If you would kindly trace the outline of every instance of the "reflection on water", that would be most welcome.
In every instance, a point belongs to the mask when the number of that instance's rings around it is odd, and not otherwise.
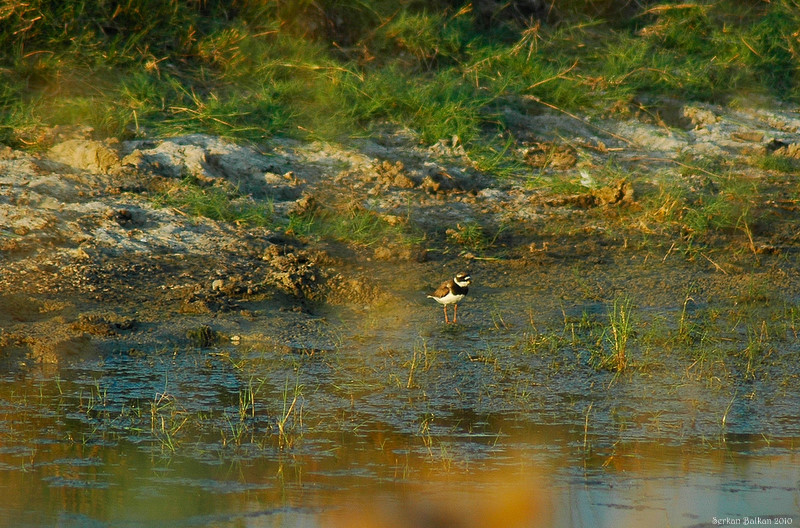
[[[522,351],[501,332],[456,328],[429,332],[412,341],[392,336],[418,321],[374,330],[375,341],[342,339],[341,329],[331,330],[329,343],[310,348],[253,342],[234,347],[196,350],[126,351],[46,369],[7,364],[0,393],[0,524],[7,526],[431,526],[557,526],[708,526],[761,520],[800,524],[800,461],[797,387],[768,387],[755,382],[728,390],[669,368],[624,378],[596,371],[575,358]]]

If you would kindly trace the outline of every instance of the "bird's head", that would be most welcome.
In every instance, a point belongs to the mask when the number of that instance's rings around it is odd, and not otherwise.
[[[464,272],[460,272],[455,276],[454,280],[458,286],[463,287],[468,286],[471,282],[471,277],[469,273]]]

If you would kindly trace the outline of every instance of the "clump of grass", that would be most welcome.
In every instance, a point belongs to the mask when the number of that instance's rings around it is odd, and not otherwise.
[[[690,187],[680,183],[672,182],[658,185],[658,191],[643,197],[640,201],[642,208],[641,218],[648,229],[657,232],[674,229],[687,236],[689,241],[703,241],[708,234],[742,231],[751,242],[752,236],[751,226],[758,222],[761,215],[759,200],[760,182],[733,174],[712,177],[707,174],[700,174],[701,185]]]
[[[222,186],[203,186],[190,177],[178,184],[156,196],[154,201],[157,206],[172,207],[193,216],[200,216],[219,221],[229,222],[246,226],[272,226],[274,221],[274,212],[271,202],[260,202],[249,196],[242,195],[238,191],[227,189]]]
[[[643,204],[644,216],[646,220],[651,220],[655,226],[674,225],[678,223],[682,217],[685,207],[687,196],[687,190],[681,186],[673,183],[659,185],[657,194],[653,193],[644,197],[640,202]]]
[[[286,233],[301,237],[314,237],[329,238],[342,242],[355,244],[369,247],[388,242],[404,244],[413,244],[417,242],[417,238],[408,227],[402,224],[392,224],[373,211],[360,207],[333,208],[323,207],[317,207],[300,214],[289,215]]]
[[[222,335],[207,325],[201,325],[186,332],[187,337],[194,346],[204,348],[213,346],[221,341]]]
[[[483,226],[476,222],[471,221],[457,224],[456,228],[447,229],[447,237],[450,242],[464,248],[475,251],[480,251],[486,249],[489,245],[489,241],[484,233]]]
[[[752,163],[757,167],[763,170],[780,172],[783,173],[796,172],[800,167],[800,161],[790,157],[770,154],[769,154],[753,158]]]
[[[632,319],[633,302],[628,296],[619,296],[614,299],[609,315],[609,324],[604,333],[605,339],[611,353],[600,362],[599,367],[617,372],[623,372],[628,366],[628,342],[634,334]]]
[[[587,192],[589,189],[584,185],[576,177],[564,177],[560,175],[557,175],[547,178],[539,176],[530,178],[527,183],[527,187],[534,188],[544,187],[549,189],[553,194],[562,195],[573,195]]]
[[[681,176],[686,177],[696,176],[703,177],[717,176],[724,173],[726,169],[726,160],[722,158],[713,156],[694,156],[687,154],[681,154],[676,161],[679,167]]]
[[[684,224],[689,231],[693,233],[703,234],[711,230],[731,230],[743,225],[751,225],[754,219],[753,211],[757,202],[758,190],[757,184],[753,181],[731,175],[718,182],[719,190],[715,193],[702,194],[693,204],[688,204],[683,219]]]

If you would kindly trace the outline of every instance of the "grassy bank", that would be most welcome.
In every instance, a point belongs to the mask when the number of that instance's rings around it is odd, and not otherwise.
[[[677,3],[638,2],[620,9],[615,2],[556,1],[541,10],[523,11],[520,2],[507,2],[505,10],[479,10],[465,2],[361,1],[229,2],[225,3],[136,0],[126,3],[35,0],[27,3],[3,2],[0,6],[0,70],[0,142],[17,147],[46,147],[52,138],[51,126],[92,126],[94,135],[123,137],[204,132],[253,141],[276,135],[339,140],[368,133],[377,123],[412,128],[425,143],[457,136],[475,158],[491,169],[493,159],[517,138],[505,117],[507,107],[531,113],[544,105],[590,113],[625,112],[648,105],[661,96],[730,103],[760,93],[794,101],[800,94],[798,83],[800,4],[795,0]]]

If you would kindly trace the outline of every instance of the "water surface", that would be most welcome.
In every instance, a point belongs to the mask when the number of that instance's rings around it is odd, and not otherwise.
[[[368,310],[317,314],[310,319],[308,332],[289,340],[274,341],[257,317],[244,323],[255,337],[211,347],[166,346],[155,349],[119,349],[54,365],[34,365],[7,360],[0,393],[0,521],[5,526],[515,526],[714,526],[727,523],[800,524],[800,423],[796,374],[730,379],[688,368],[685,359],[662,354],[655,348],[637,351],[638,367],[621,374],[597,368],[589,352],[576,345],[532,350],[530,343],[543,338],[527,309],[504,309],[508,298],[486,292],[483,303],[464,303],[461,325],[445,326],[413,296],[376,315]],[[576,315],[599,308],[588,305],[576,308]]]

